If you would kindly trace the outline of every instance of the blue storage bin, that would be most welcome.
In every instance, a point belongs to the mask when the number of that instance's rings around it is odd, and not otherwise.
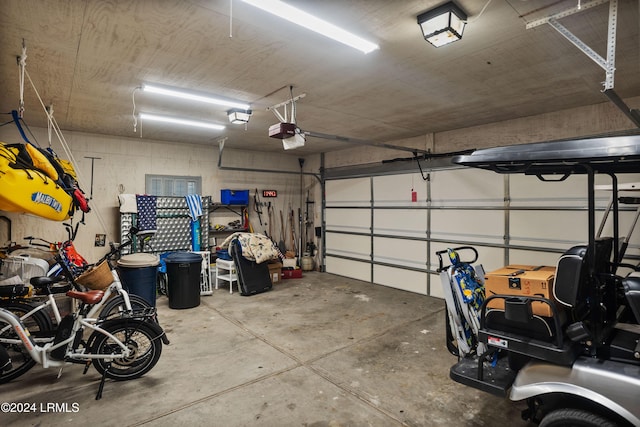
[[[228,250],[221,249],[216,252],[217,257],[223,260],[232,260],[232,258],[228,251]]]
[[[142,297],[152,306],[156,307],[156,295],[158,266],[160,262],[158,257],[152,254],[144,253],[134,253],[122,257],[118,262],[118,273],[124,288],[130,293]]]
[[[238,190],[223,189],[221,192],[221,203],[223,204],[244,205],[248,205],[249,201],[249,190]]]

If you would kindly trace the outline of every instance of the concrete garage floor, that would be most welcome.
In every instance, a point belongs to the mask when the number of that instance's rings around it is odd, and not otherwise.
[[[275,285],[273,291],[249,297],[229,293],[227,288],[214,291],[214,295],[202,297],[200,307],[182,310],[169,309],[167,297],[159,297],[157,303],[161,321],[171,340],[154,369],[142,378],[125,382],[107,381],[102,400],[94,401],[100,377],[93,367],[84,377],[80,365],[69,365],[57,380],[57,370],[35,367],[25,375],[0,387],[0,402],[35,403],[36,413],[0,413],[0,424],[4,426],[122,425],[135,426],[327,426],[493,426],[497,425],[526,426],[519,416],[523,406],[458,384],[449,379],[448,370],[457,359],[446,351],[444,339],[444,304],[441,300],[324,273],[309,272],[301,279],[289,279]],[[46,411],[46,403],[68,404],[67,412]]]

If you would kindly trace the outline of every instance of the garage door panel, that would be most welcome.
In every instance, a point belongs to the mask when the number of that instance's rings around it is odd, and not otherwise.
[[[333,256],[327,256],[326,261],[326,272],[364,281],[371,282],[371,267],[369,263],[355,261]]]
[[[427,273],[412,271],[403,269],[378,265],[374,265],[374,283],[425,295],[427,294]]]
[[[327,206],[366,206],[370,205],[371,195],[371,182],[369,178],[357,178],[353,179],[330,180],[326,182],[326,200]]]
[[[554,248],[563,248],[587,241],[588,216],[586,211],[512,211],[510,217],[511,243],[515,245],[530,245]]]
[[[370,233],[371,215],[370,210],[366,209],[348,209],[327,209],[325,219],[327,229],[331,230],[365,232]]]
[[[431,286],[430,287],[430,291],[429,295],[437,298],[444,299],[444,295],[442,286],[440,276],[436,274],[429,274],[429,278]]]
[[[376,237],[374,240],[374,261],[379,262],[396,264],[414,268],[418,268],[425,269],[427,257],[427,241],[422,241],[408,240]]]
[[[538,265],[551,266],[555,267],[561,255],[560,253],[552,253],[535,251],[513,250],[510,253],[510,264]]]
[[[431,216],[431,237],[435,239],[467,240],[471,242],[485,242],[498,243],[502,242],[504,233],[504,214],[501,212],[485,210],[433,210]]]
[[[404,210],[406,209],[375,209],[373,221],[375,234],[388,234],[393,235],[425,238],[427,225],[427,211],[420,209]]]
[[[547,182],[539,180],[536,176],[514,175],[510,175],[510,200],[512,206],[532,206],[534,207],[543,205],[548,206],[585,206],[586,202],[586,177],[577,175],[572,176],[564,181],[554,182]]]
[[[360,258],[366,260],[370,260],[371,245],[369,236],[364,236],[350,235],[327,232],[326,235],[326,241],[327,253],[335,255],[340,255],[349,257]]]
[[[427,184],[422,178],[420,174],[404,174],[400,175],[396,175],[376,177],[373,178],[373,186],[374,204],[376,207],[385,206],[422,206],[426,204],[427,196]],[[416,201],[412,202],[412,189],[416,194]]]
[[[496,205],[502,205],[504,198],[504,180],[503,176],[492,172],[476,169],[461,169],[438,171],[431,174],[432,203],[437,206],[462,204],[460,205],[479,205],[483,206]]]

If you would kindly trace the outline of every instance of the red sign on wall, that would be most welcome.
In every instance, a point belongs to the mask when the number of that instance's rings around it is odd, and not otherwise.
[[[264,198],[273,197],[277,197],[277,190],[263,190],[262,193]]]

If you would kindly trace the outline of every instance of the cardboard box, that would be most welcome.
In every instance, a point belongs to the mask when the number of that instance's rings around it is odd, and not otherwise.
[[[272,284],[275,284],[281,281],[281,279],[282,263],[278,262],[268,263],[269,273]]]
[[[503,295],[526,296],[535,296],[553,299],[552,291],[555,275],[555,267],[543,266],[513,265],[509,265],[485,274],[485,289],[486,297],[499,294]],[[552,315],[551,308],[548,304],[541,302],[532,302],[532,310],[534,314],[548,317]],[[488,304],[488,308],[493,308],[504,309],[504,299],[495,299]]]

